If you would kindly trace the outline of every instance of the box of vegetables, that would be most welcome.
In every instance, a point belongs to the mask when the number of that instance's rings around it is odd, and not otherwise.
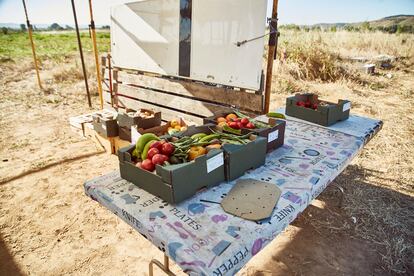
[[[284,144],[284,136],[286,124],[284,120],[275,119],[275,118],[268,119],[268,122],[264,122],[250,117],[236,110],[233,110],[229,112],[221,112],[217,113],[213,116],[205,118],[203,123],[211,123],[215,124],[225,132],[231,133],[239,135],[246,134],[252,132],[258,136],[263,137],[267,139],[267,152],[271,151],[278,148]]]
[[[219,148],[224,151],[225,175],[227,181],[231,181],[243,175],[247,170],[254,169],[263,165],[265,162],[267,146],[267,142],[266,138],[255,135],[252,131],[244,134],[234,134],[225,132],[221,129],[213,124],[207,124],[200,126],[190,126],[187,131],[182,133],[182,136],[197,139],[200,143],[205,144],[205,148]]]
[[[151,133],[147,133],[140,136],[136,144],[120,149],[118,153],[121,177],[133,183],[143,189],[157,196],[170,203],[178,203],[192,196],[201,190],[218,184],[224,180],[224,155],[223,150],[217,147],[207,147],[209,143],[204,142],[197,138],[188,137],[184,136],[180,138],[169,136],[165,136],[159,137]]]
[[[348,119],[350,114],[351,102],[347,100],[338,100],[338,103],[333,103],[319,99],[318,95],[310,93],[306,93],[302,94],[297,94],[294,96],[286,98],[286,115],[291,116],[311,122],[319,125],[328,126],[340,121]]]
[[[119,127],[119,137],[124,140],[131,141],[131,127],[134,126],[141,129],[147,129],[159,126],[161,125],[161,112],[156,112],[152,110],[145,109],[141,109],[137,111],[130,109],[125,109],[127,110],[118,112],[117,120]]]

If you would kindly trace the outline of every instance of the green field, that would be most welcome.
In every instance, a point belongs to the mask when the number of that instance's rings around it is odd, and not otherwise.
[[[55,60],[60,60],[65,58],[65,56],[72,55],[78,51],[78,46],[75,32],[52,33],[38,32],[33,35],[37,54],[40,60],[52,59]],[[7,34],[0,34],[0,60],[18,60],[22,58],[30,57],[32,55],[29,38],[27,32],[14,32]],[[110,43],[110,32],[97,32],[97,41],[99,52],[101,53],[109,51]],[[81,35],[82,44],[84,52],[92,51],[92,43],[88,32],[83,32]]]

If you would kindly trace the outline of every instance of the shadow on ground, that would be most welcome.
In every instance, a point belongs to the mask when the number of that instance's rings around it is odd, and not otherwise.
[[[0,234],[0,275],[9,275],[18,276],[23,275],[23,274],[18,267],[15,261],[5,243],[2,236]]]
[[[413,219],[414,209],[414,198],[395,191],[374,184],[384,182],[380,172],[365,169],[356,165],[350,165],[334,182],[345,189],[345,196],[342,207],[337,206],[340,199],[337,190],[331,185],[296,219],[288,230],[273,241],[255,257],[254,265],[241,275],[389,275],[394,275],[398,272],[407,275],[414,275],[413,259],[414,223]],[[393,237],[403,238],[404,250],[398,250],[398,244],[386,244],[380,243]],[[390,217],[381,216],[381,208],[385,208],[391,204],[393,209]]]

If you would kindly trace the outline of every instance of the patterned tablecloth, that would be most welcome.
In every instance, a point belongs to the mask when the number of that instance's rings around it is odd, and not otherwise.
[[[336,130],[294,120],[288,120],[284,146],[268,155],[264,166],[246,173],[242,178],[253,178],[277,185],[282,191],[282,195],[270,218],[255,222],[242,219],[225,213],[219,204],[236,182],[224,183],[199,194],[188,200],[177,205],[171,205],[139,188],[127,181],[120,178],[118,170],[84,183],[86,194],[103,205],[125,221],[170,257],[187,273],[193,275],[233,275],[282,231],[325,189],[328,184],[336,178],[359,152],[367,140],[367,133],[375,133],[381,126],[381,122],[359,117],[364,122],[357,125],[352,118],[348,123],[353,135]]]

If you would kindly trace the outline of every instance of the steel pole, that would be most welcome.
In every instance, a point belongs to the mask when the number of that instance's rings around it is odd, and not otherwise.
[[[266,78],[265,91],[265,103],[264,112],[267,113],[269,112],[272,81],[273,62],[276,57],[277,48],[278,32],[277,32],[278,0],[273,0],[272,17],[269,26],[271,33],[269,39],[268,47],[267,66]]]
[[[92,40],[96,66],[96,70],[98,86],[98,91],[100,99],[100,106],[102,110],[103,108],[103,102],[102,87],[101,78],[100,67],[99,62],[97,45],[96,40],[95,24],[93,18],[92,0],[89,0],[89,8],[90,12],[91,24],[90,24]]]
[[[86,71],[83,53],[82,45],[80,36],[78,23],[77,18],[76,10],[74,0],[71,0],[74,19],[77,37],[78,45],[82,67],[85,83],[86,90],[88,101],[89,108],[90,107],[92,107],[90,93],[88,83],[87,73]]]
[[[39,71],[37,58],[35,49],[35,45],[33,39],[32,31],[32,27],[29,20],[25,0],[22,0],[23,5],[25,13],[27,26],[28,30],[29,37],[31,45],[35,68],[37,77],[38,85],[40,89],[43,89],[40,78],[40,74]]]

